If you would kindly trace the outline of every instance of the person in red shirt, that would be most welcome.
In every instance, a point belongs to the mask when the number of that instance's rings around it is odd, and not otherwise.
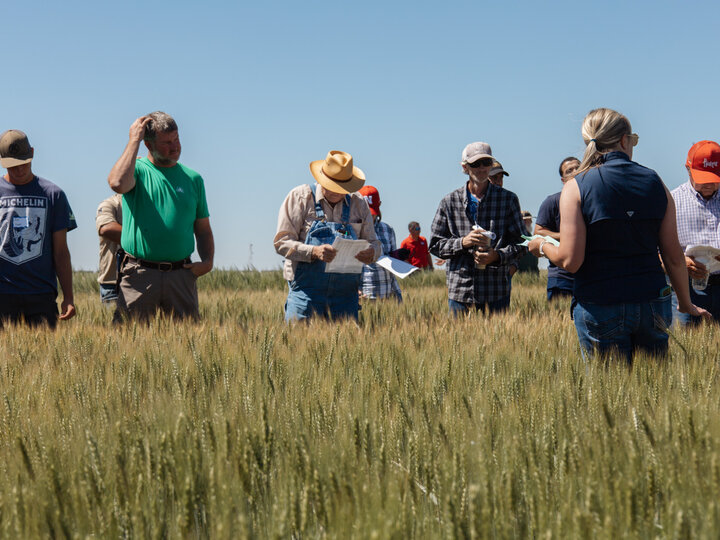
[[[401,242],[401,249],[407,249],[409,252],[408,262],[415,266],[424,270],[433,270],[432,258],[429,253],[427,240],[420,235],[421,228],[418,222],[414,221],[409,223],[408,228],[410,235]]]

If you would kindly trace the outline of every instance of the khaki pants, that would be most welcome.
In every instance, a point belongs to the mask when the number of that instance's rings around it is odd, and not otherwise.
[[[190,317],[199,318],[199,308],[196,282],[197,278],[189,269],[183,268],[167,271],[142,267],[136,262],[126,261],[121,268],[121,278],[119,283],[117,304],[116,317],[134,317],[145,319],[155,316],[157,310],[179,318]]]

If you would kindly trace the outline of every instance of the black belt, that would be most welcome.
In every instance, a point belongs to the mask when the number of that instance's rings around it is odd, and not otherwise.
[[[163,271],[170,271],[180,269],[184,267],[184,265],[190,263],[192,260],[188,257],[182,260],[171,262],[158,262],[148,261],[134,257],[126,253],[124,260],[127,261],[136,263],[143,267]]]
[[[720,274],[711,274],[708,279],[708,285],[714,286],[719,285],[720,285]]]

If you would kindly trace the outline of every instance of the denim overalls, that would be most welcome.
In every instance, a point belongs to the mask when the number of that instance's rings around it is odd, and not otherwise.
[[[333,318],[352,317],[357,319],[359,307],[358,291],[362,274],[332,273],[325,272],[325,263],[319,260],[311,262],[299,262],[296,267],[294,279],[289,282],[289,292],[285,307],[285,321],[306,319],[314,315]],[[358,238],[349,222],[351,197],[347,194],[342,202],[343,205],[341,223],[326,221],[325,214],[316,198],[316,183],[311,188],[315,206],[316,220],[312,223],[305,240],[305,244],[314,245],[332,244],[337,236],[352,239]]]

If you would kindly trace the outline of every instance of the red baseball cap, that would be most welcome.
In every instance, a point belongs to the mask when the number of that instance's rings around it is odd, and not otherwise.
[[[704,140],[694,144],[689,150],[686,165],[690,169],[690,174],[694,182],[701,184],[714,183],[720,183],[720,145],[714,141]]]
[[[373,186],[369,185],[365,185],[359,190],[359,194],[363,196],[367,202],[371,212],[372,216],[379,216],[379,208],[381,203],[379,193],[377,189]]]

